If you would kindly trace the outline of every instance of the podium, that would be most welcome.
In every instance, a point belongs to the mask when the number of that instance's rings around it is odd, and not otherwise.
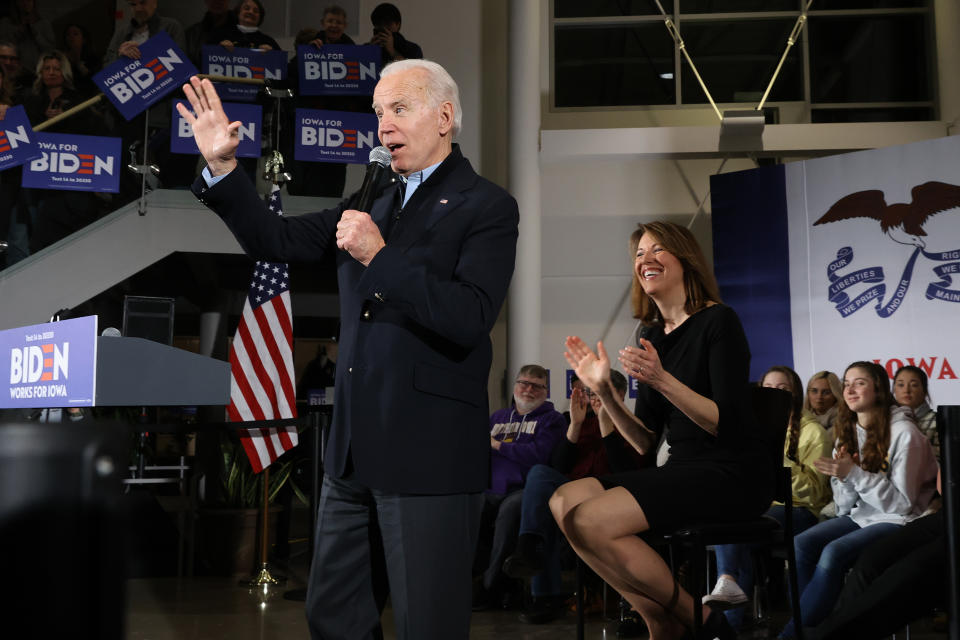
[[[97,337],[96,378],[94,406],[177,406],[228,405],[230,400],[230,363],[199,355],[142,338]]]
[[[0,355],[9,358],[9,376],[0,376],[0,408],[39,408],[109,406],[179,406],[228,405],[230,398],[230,367],[228,363],[141,338],[97,336],[97,317],[91,316],[57,322],[0,331]]]

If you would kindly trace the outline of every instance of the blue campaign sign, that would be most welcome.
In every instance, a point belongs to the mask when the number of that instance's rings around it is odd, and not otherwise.
[[[230,122],[239,121],[241,125],[238,131],[239,138],[238,157],[261,157],[261,141],[262,109],[261,105],[230,103],[221,103]],[[171,127],[171,140],[170,149],[172,153],[193,154],[198,154],[199,150],[195,142],[192,129],[188,122],[182,117],[177,109],[177,104],[184,104],[189,110],[189,103],[185,100],[175,100],[172,108]]]
[[[368,164],[370,150],[379,145],[377,134],[378,126],[377,118],[374,114],[306,109],[296,109],[295,116],[295,159],[299,161],[315,161]]]
[[[372,95],[379,76],[381,61],[381,48],[374,45],[325,45],[319,48],[312,45],[298,45],[297,53],[300,95]]]
[[[197,70],[166,32],[161,31],[138,47],[142,56],[136,60],[123,56],[93,76],[94,82],[128,121],[186,83],[190,77],[197,74]]]
[[[69,134],[54,134],[39,132],[35,134],[40,156],[24,165],[22,187],[83,191],[118,192],[121,166],[121,138],[89,136]]]
[[[286,79],[288,53],[280,50],[262,51],[257,49],[247,49],[235,48],[232,52],[220,45],[207,45],[202,47],[201,68],[205,74],[254,79]],[[217,90],[221,100],[243,101],[248,102],[253,101],[260,90],[260,86],[234,83],[217,83]]]
[[[97,316],[89,316],[59,322],[35,325],[0,331],[0,356],[7,361],[9,375],[1,377],[6,388],[0,393],[0,408],[37,408],[93,406],[95,385],[97,332]]]
[[[23,106],[14,106],[8,108],[4,117],[0,122],[0,171],[22,164],[40,154],[36,146],[35,136]]]

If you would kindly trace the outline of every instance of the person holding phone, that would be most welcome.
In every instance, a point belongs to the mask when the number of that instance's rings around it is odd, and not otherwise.
[[[423,58],[423,53],[420,46],[408,40],[400,34],[400,30],[402,21],[399,9],[391,3],[381,3],[371,12],[371,19],[374,29],[372,38],[369,44],[381,46],[384,65],[397,60]]]

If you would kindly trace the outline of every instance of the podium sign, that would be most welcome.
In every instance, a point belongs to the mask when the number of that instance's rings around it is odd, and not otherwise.
[[[97,316],[89,316],[59,322],[35,325],[0,331],[0,353],[7,362],[0,407],[17,408],[70,407],[93,406],[96,377]]]

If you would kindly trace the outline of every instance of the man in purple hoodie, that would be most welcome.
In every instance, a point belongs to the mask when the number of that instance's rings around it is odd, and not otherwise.
[[[474,593],[474,610],[486,609],[498,599],[510,594],[506,589],[507,580],[500,570],[505,558],[511,554],[516,543],[519,527],[522,490],[528,472],[535,465],[548,463],[554,446],[566,431],[566,420],[547,399],[548,394],[547,371],[539,365],[525,365],[519,370],[513,390],[514,406],[493,412],[490,419],[491,455],[490,485],[486,493],[475,570],[482,571],[482,580]]]

